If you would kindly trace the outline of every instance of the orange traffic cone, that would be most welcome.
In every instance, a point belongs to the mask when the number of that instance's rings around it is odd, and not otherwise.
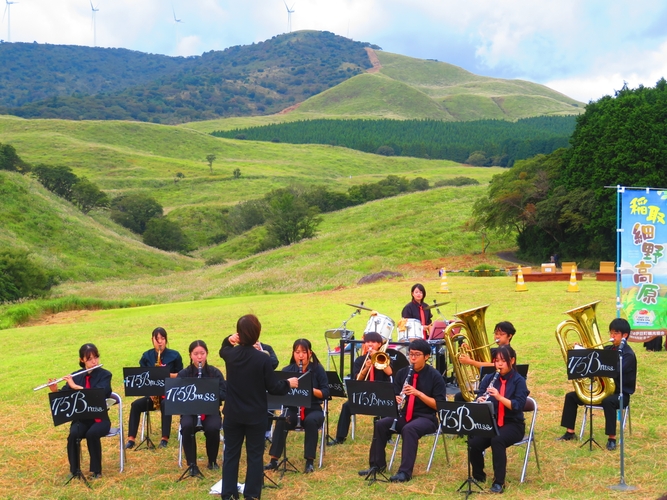
[[[437,293],[442,294],[446,294],[451,293],[449,289],[448,288],[446,270],[444,267],[442,270],[441,284],[440,288]]]
[[[576,275],[576,270],[575,266],[571,266],[571,273],[569,285],[567,291],[568,292],[578,292],[580,291],[578,285]]]
[[[515,290],[517,292],[527,291],[528,290],[524,280],[521,268],[521,266],[518,266],[517,271],[516,287]]]

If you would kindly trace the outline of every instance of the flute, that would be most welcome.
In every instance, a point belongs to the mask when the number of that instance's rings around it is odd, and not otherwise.
[[[41,385],[34,388],[33,391],[41,390],[42,389],[58,383],[65,380],[66,376],[61,377],[51,382]],[[84,373],[90,372],[91,371],[104,365],[100,364],[93,367],[87,369],[81,370],[75,373],[71,374],[71,377],[74,377]]]

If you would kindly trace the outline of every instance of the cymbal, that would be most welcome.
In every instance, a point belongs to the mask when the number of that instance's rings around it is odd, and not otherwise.
[[[449,304],[450,303],[449,301],[447,302],[435,303],[431,305],[428,305],[428,304],[424,306],[424,309],[429,309],[436,308],[443,305]]]
[[[346,303],[346,305],[353,307],[357,309],[360,309],[368,311],[372,311],[372,309],[365,306],[361,305]]]

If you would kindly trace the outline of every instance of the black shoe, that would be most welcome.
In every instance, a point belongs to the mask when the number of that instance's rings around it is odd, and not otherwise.
[[[327,446],[333,446],[337,445],[342,444],[345,442],[346,438],[334,438],[336,439],[331,439],[327,441]]]
[[[374,473],[382,473],[384,472],[386,467],[379,467],[373,466],[367,469],[358,471],[358,475],[361,476],[368,476]]]
[[[158,447],[159,448],[166,448],[168,445],[168,441],[164,439],[162,439],[159,444]]]
[[[477,482],[484,483],[485,483],[487,479],[486,474],[479,474],[477,475],[473,474],[473,480],[474,478]]]
[[[197,465],[192,465],[190,468],[190,476],[193,477],[203,477],[203,475]]]
[[[394,475],[389,478],[390,482],[406,482],[410,480],[410,477],[404,472],[400,471],[395,475]]]
[[[308,459],[310,460],[306,460],[306,463],[304,473],[305,474],[313,473],[314,471],[314,469],[313,460]]]
[[[102,478],[102,473],[100,472],[92,472],[90,478],[91,480],[98,479]]]
[[[125,448],[129,450],[129,449],[133,449],[135,445],[135,441],[133,440],[128,440],[126,444]]]
[[[275,470],[278,468],[278,464],[277,460],[273,459],[271,459],[270,462],[265,465],[264,466],[264,470]]]
[[[569,432],[565,432],[561,437],[557,438],[557,440],[562,441],[566,441],[573,440],[575,436],[574,433]]]
[[[614,451],[616,448],[616,439],[613,439],[609,438],[607,442],[606,449],[609,451]]]
[[[220,468],[217,462],[209,462],[208,466],[207,467],[208,470],[219,470]]]
[[[493,483],[489,491],[492,493],[496,493],[501,494],[504,492],[504,486],[498,483]]]

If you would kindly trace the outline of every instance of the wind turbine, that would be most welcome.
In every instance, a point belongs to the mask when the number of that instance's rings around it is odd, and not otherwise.
[[[180,19],[177,19],[176,17],[174,8],[172,3],[172,11],[175,25],[176,43],[177,47],[178,45],[178,24],[184,22]]]
[[[5,14],[7,15],[8,23],[7,34],[8,38],[8,42],[11,42],[10,25],[10,6],[19,2],[13,1],[5,0],[6,4],[6,6],[3,15],[3,21],[4,19]]]
[[[291,8],[286,4],[285,0],[283,0],[288,14],[288,29],[291,34],[291,14],[295,12],[294,9],[294,5],[296,4],[293,4]]]
[[[96,14],[99,10],[99,8],[95,8],[92,3],[92,0],[90,0],[90,4],[92,13],[92,20],[94,39],[94,45],[92,46],[96,47]]]

